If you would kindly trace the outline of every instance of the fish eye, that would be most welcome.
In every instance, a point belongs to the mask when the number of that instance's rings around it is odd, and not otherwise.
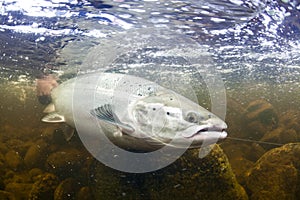
[[[186,121],[190,122],[191,123],[197,123],[198,121],[198,115],[197,114],[193,112],[189,112],[186,117]]]

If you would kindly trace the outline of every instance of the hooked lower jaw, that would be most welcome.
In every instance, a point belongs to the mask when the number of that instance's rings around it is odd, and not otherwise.
[[[226,133],[225,129],[221,129],[223,130],[201,130],[196,133],[192,136],[189,138],[193,138],[196,139],[200,137],[206,139],[213,139],[211,138],[220,139],[225,139],[227,136],[227,131]]]
[[[226,129],[221,129],[217,130],[201,130],[196,133],[193,137],[186,139],[192,140],[192,145],[191,143],[190,148],[195,148],[202,147],[213,144],[217,143],[220,140],[222,140],[226,138],[227,136],[227,132],[224,130]]]
[[[200,127],[199,126],[200,130],[196,131],[192,134],[187,135],[189,134],[183,135],[183,136],[188,139],[201,136],[209,138],[216,138],[223,139],[227,137],[227,132],[225,131],[227,127],[228,126],[220,127],[202,127],[204,126]]]
[[[227,133],[225,128],[222,129],[218,128],[214,128],[208,129],[210,128],[207,128],[200,130],[194,135],[199,134],[212,132],[215,133],[219,133],[221,137],[222,138],[223,138],[227,137]]]
[[[174,146],[184,148],[197,148],[206,146],[217,143],[220,140],[222,140],[226,138],[227,136],[227,131],[226,133],[225,129],[213,130],[208,130],[202,129],[200,130],[189,137],[184,137],[184,140],[182,140],[178,139],[174,144]]]
[[[199,126],[194,126],[190,127],[184,131],[179,135],[168,142],[162,142],[166,145],[168,145],[179,148],[196,148],[205,146],[216,143],[220,140],[224,139],[228,136],[226,131],[225,126],[218,128],[220,127],[213,127],[205,125],[197,125]]]
[[[221,121],[222,122],[218,121],[220,122],[213,124],[215,125],[207,125],[207,127],[203,127],[194,134],[194,136],[198,135],[202,135],[207,137],[210,138],[223,139],[227,137],[227,131],[226,133],[227,125],[225,122]]]

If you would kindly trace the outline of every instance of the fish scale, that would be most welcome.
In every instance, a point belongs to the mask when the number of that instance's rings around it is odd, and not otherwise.
[[[227,127],[226,123],[209,111],[194,102],[171,90],[165,88],[151,81],[138,77],[129,75],[112,73],[93,73],[79,76],[63,83],[52,91],[52,98],[55,111],[50,113],[42,119],[45,122],[64,122],[76,129],[80,127],[80,134],[85,134],[96,135],[102,134],[119,146],[127,149],[142,150],[152,150],[167,145],[180,148],[193,147],[199,147],[204,143],[207,145],[211,143],[206,141],[211,141],[215,142],[219,139],[224,139],[228,134],[224,131]],[[99,128],[97,130],[89,128],[96,123]],[[188,118],[191,114],[194,118]]]

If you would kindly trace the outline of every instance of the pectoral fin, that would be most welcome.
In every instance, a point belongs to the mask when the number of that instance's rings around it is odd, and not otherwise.
[[[46,113],[50,113],[55,112],[55,105],[52,103],[50,104],[45,108],[43,112]]]
[[[117,126],[124,132],[128,134],[129,134],[135,131],[134,128],[127,124],[122,123],[112,110],[112,106],[110,104],[106,104],[102,106],[97,108],[90,111],[91,114],[96,117],[100,120],[104,121],[110,124]]]
[[[55,113],[51,113],[42,118],[43,123],[44,122],[51,123],[60,123],[65,122],[65,120],[64,116],[63,116],[59,114],[54,112]]]

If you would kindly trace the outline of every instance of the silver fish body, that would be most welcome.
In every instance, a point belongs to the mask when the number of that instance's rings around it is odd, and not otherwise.
[[[76,129],[80,127],[81,132],[91,135],[103,134],[111,141],[115,144],[123,148],[135,150],[153,150],[168,145],[175,147],[200,147],[203,143],[210,144],[227,136],[225,130],[227,126],[223,120],[192,101],[173,91],[165,88],[153,82],[137,77],[123,74],[105,73],[93,73],[80,76],[69,80],[63,83],[53,90],[51,94],[55,110],[43,118],[42,121],[47,122],[64,122]],[[98,123],[99,128],[97,131],[91,129],[89,123]]]

